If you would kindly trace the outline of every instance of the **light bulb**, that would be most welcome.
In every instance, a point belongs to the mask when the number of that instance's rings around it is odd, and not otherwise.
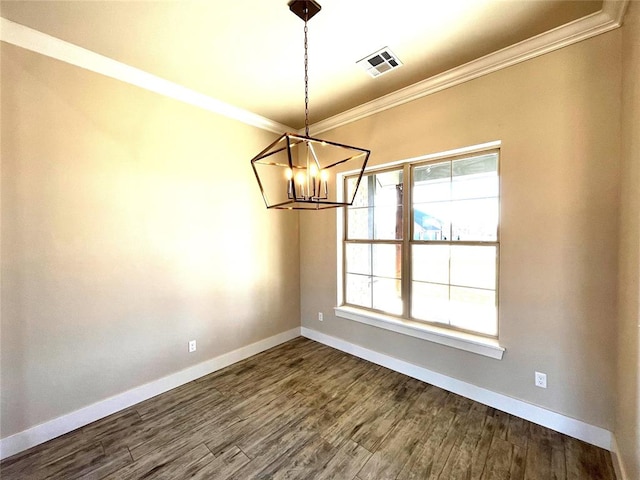
[[[306,180],[304,172],[300,172],[296,174],[296,182],[297,182],[299,186],[299,190],[296,194],[297,199],[298,198],[307,196],[306,195],[305,191],[305,187],[304,185]]]
[[[310,176],[315,179],[318,173],[318,168],[315,163],[312,163],[310,166],[309,170],[310,172]]]
[[[324,192],[325,199],[328,195],[328,184],[329,172],[325,169],[324,169],[320,171],[320,174],[321,182]]]
[[[293,177],[293,173],[291,168],[287,168],[285,172],[285,176],[287,180],[291,180]]]

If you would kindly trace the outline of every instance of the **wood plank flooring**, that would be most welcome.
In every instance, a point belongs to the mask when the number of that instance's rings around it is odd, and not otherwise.
[[[21,479],[210,479],[214,480],[283,479],[327,480],[436,479],[607,480],[616,479],[608,452],[304,338],[299,338],[144,402],[3,461],[0,465],[1,480]]]

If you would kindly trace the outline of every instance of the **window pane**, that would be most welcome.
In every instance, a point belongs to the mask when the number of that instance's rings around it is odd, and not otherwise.
[[[373,208],[349,208],[347,213],[348,217],[347,236],[348,239],[373,239]]]
[[[449,283],[449,275],[450,247],[447,245],[414,245],[412,248],[412,279],[420,281],[447,284]]]
[[[451,325],[489,335],[497,335],[497,330],[496,295],[494,291],[457,287],[451,287]]]
[[[371,176],[375,184],[374,206],[394,206],[402,204],[402,190],[401,186],[403,182],[403,174],[402,170],[394,170],[394,171],[379,173]]]
[[[496,197],[499,195],[497,168],[497,154],[490,154],[477,157],[463,159],[453,161],[452,169],[453,173],[452,184],[452,199],[462,199]]]
[[[346,274],[346,302],[350,304],[371,308],[371,277],[362,275]]]
[[[402,206],[383,206],[381,207],[374,207],[374,213],[375,217],[374,221],[375,225],[375,239],[393,240],[398,239],[402,239]]]
[[[413,173],[413,203],[419,203],[437,201],[448,201],[451,197],[451,162],[446,162],[426,165],[414,168]]]
[[[451,283],[455,285],[493,290],[496,286],[496,247],[492,246],[454,246],[451,246]]]
[[[399,279],[402,265],[401,245],[390,245],[386,244],[382,245],[373,245],[373,275],[382,277],[395,278]]]
[[[495,153],[488,154],[472,157],[465,158],[457,160],[453,160],[452,173],[452,177],[488,174],[497,171],[497,163],[498,155]]]
[[[450,240],[451,223],[450,216],[450,202],[436,202],[434,203],[428,203],[414,204],[414,240]]]
[[[401,280],[373,277],[373,308],[392,314],[401,315],[402,311]]]
[[[355,207],[364,207],[368,206],[369,191],[367,179],[365,176],[363,176],[360,183],[355,197],[352,206]],[[353,194],[356,184],[357,177],[351,177],[347,179],[347,194],[345,198],[349,199]]]
[[[347,244],[345,249],[346,271],[349,273],[357,273],[367,275],[371,275],[371,245],[367,244]]]
[[[413,318],[425,320],[433,322],[449,323],[449,287],[445,285],[440,285],[418,282],[412,282],[412,300],[411,315]]]
[[[382,239],[386,240],[401,239],[403,230],[402,211],[402,190],[403,173],[401,169],[382,173],[365,175],[362,179],[352,206],[347,209],[347,239]],[[352,194],[356,183],[356,178],[348,178],[346,186],[348,196]]]
[[[452,185],[452,199],[459,199],[489,198],[498,196],[498,177],[496,172],[492,176],[481,176],[475,177],[471,176],[465,177],[454,177]]]
[[[402,204],[402,197],[403,171],[401,169],[386,172],[369,174],[363,175],[354,200],[352,207],[381,206],[393,206]],[[357,177],[351,177],[347,179],[347,198],[351,197],[356,184]]]
[[[452,239],[457,240],[480,241],[495,241],[497,238],[498,216],[498,198],[488,198],[490,199],[468,200],[463,200],[451,202]]]

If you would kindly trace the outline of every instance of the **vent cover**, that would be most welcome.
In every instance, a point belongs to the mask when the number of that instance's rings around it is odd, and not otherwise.
[[[356,63],[364,69],[373,77],[377,77],[401,66],[402,66],[402,62],[398,58],[390,49],[386,47],[376,52],[375,52],[360,60]]]

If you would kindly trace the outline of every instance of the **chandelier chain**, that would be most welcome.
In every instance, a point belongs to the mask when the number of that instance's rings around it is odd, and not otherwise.
[[[309,137],[309,105],[308,82],[308,33],[307,20],[305,17],[304,24],[304,65],[305,73],[304,71],[305,93],[305,136]]]
[[[370,150],[309,137],[309,68],[308,21],[321,10],[321,6],[314,0],[289,0],[289,10],[304,22],[304,71],[305,93],[305,136],[298,133],[285,133],[251,160],[252,166],[263,198],[268,209],[311,210],[350,206],[357,191],[350,192],[351,198],[338,198],[341,185],[335,185],[340,170],[359,172],[355,183],[356,189],[362,177],[370,155]],[[336,162],[337,157],[344,159]]]

